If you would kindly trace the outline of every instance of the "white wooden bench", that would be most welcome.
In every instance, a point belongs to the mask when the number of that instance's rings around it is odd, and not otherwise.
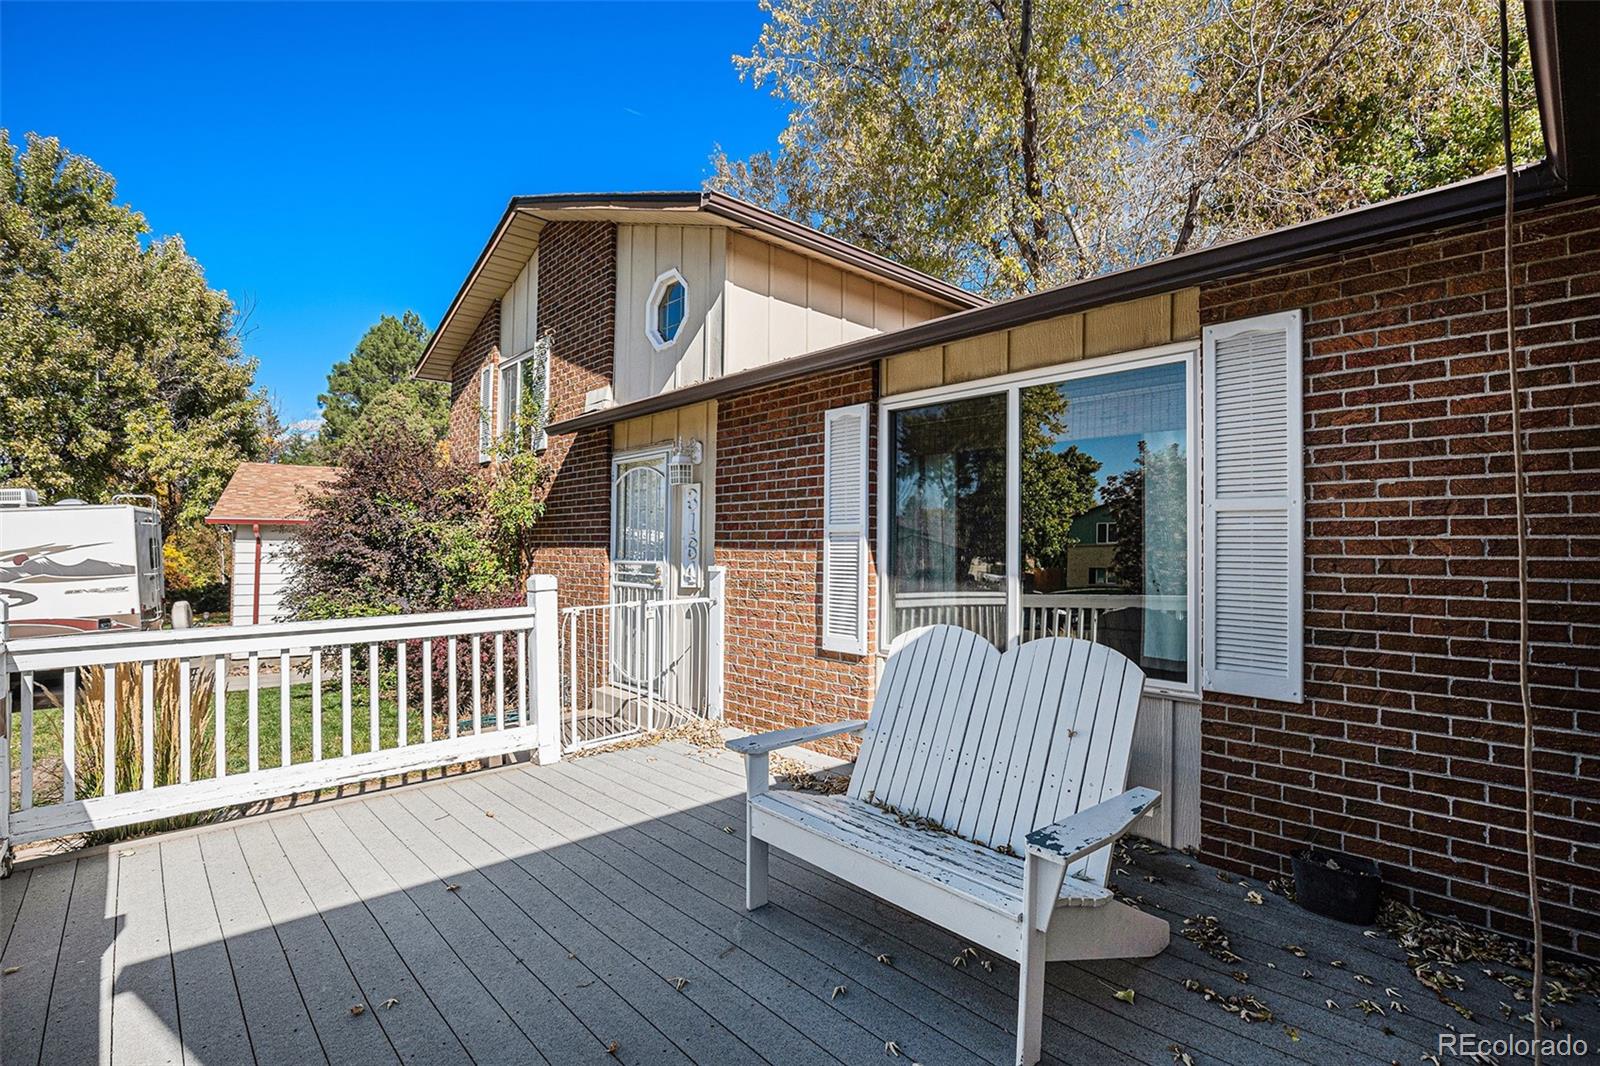
[[[1158,955],[1169,943],[1169,924],[1115,900],[1106,885],[1112,843],[1158,802],[1160,793],[1144,788],[1125,790],[1133,731],[1145,675],[1119,652],[1087,641],[1059,638],[1031,641],[1002,654],[976,633],[944,625],[914,630],[895,641],[868,720],[796,728],[731,740],[727,747],[745,756],[747,775],[747,908],[767,903],[769,846],[782,850],[1020,964],[1017,1063],[1029,1066],[1039,1060],[1046,961]],[[864,736],[847,794],[769,789],[768,753],[783,747],[856,731]]]

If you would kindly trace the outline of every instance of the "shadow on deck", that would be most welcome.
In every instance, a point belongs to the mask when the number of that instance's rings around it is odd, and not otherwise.
[[[6,1063],[530,1063],[884,1063],[890,1041],[910,1063],[1008,1062],[1013,1050],[1016,967],[1005,960],[954,962],[964,945],[946,932],[774,853],[771,906],[743,911],[742,768],[734,756],[671,744],[601,754],[548,767],[516,765],[23,866],[0,891],[0,942],[4,942],[0,1058]],[[1497,1038],[1528,1027],[1501,1017],[1512,990],[1464,967],[1470,1022],[1416,982],[1395,942],[1307,915],[1289,902],[1174,853],[1133,847],[1114,882],[1182,930],[1185,918],[1213,915],[1239,961],[1221,959],[1179,935],[1159,959],[1051,965],[1046,1008],[1046,1062],[1171,1064],[1186,1052],[1197,1063],[1420,1063],[1449,1027]],[[1600,1010],[1591,1002],[1551,1006],[1569,1030],[1600,1047]],[[1273,1017],[1247,1023],[1218,1000],[1248,994]]]

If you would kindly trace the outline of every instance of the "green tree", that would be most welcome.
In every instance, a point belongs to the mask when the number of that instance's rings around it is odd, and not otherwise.
[[[1072,522],[1094,506],[1101,463],[1072,445],[1060,449],[1057,444],[1068,434],[1066,390],[1054,385],[1043,385],[1020,390],[1021,443],[1020,466],[1021,550],[1025,566],[1030,562],[1044,568],[1064,566],[1068,548],[1077,541],[1071,535]]]
[[[102,500],[119,491],[149,493],[157,497],[167,531],[195,522],[209,510],[239,461],[262,455],[268,406],[252,388],[255,364],[240,351],[236,309],[226,294],[208,287],[201,269],[176,236],[143,242],[150,229],[142,215],[115,201],[115,180],[85,157],[66,152],[56,139],[29,134],[21,152],[0,128],[0,426],[0,480],[31,484],[47,495]]]
[[[421,318],[409,309],[399,318],[385,314],[367,330],[348,358],[335,363],[327,376],[327,390],[318,397],[322,412],[322,425],[318,436],[319,452],[325,460],[333,458],[348,439],[370,403],[398,389],[410,396],[434,440],[443,436],[448,423],[448,387],[442,383],[419,381],[412,377],[430,335]]]
[[[923,269],[999,297],[1029,291],[1483,172],[1497,161],[1496,10],[1494,0],[1168,0],[1136,5],[1080,0],[761,0],[769,18],[751,53],[733,60],[741,73],[791,106],[778,151],[738,161],[716,153],[712,184]],[[1542,151],[1519,4],[1512,7],[1518,20],[1514,101],[1518,159],[1536,159]]]

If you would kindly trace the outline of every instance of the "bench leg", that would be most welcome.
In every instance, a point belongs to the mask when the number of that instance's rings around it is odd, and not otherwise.
[[[1020,958],[1017,1054],[1016,1061],[1019,1066],[1033,1066],[1040,1060],[1042,1044],[1042,1021],[1046,966],[1045,935],[1037,932],[1030,926],[1024,931],[1024,943]]]
[[[1019,1066],[1033,1066],[1040,1060],[1042,1047],[1042,1021],[1047,959],[1048,932],[1065,865],[1030,854],[1025,861],[1022,936],[1018,958],[1020,969],[1019,981],[1016,1061]]]
[[[754,910],[766,905],[768,901],[769,849],[768,843],[757,839],[747,831],[746,865],[747,869],[746,906],[748,910]]]

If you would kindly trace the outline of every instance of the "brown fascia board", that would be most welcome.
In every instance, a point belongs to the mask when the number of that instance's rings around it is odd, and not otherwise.
[[[733,225],[760,232],[787,243],[830,258],[943,302],[969,308],[988,305],[988,299],[869,251],[723,193],[708,191],[663,191],[533,195],[513,197],[429,341],[412,375],[421,379],[446,324],[450,322],[517,212],[541,213],[573,208],[635,210],[698,210],[717,217]],[[449,381],[449,373],[426,380]]]
[[[833,237],[793,220],[719,192],[709,190],[703,193],[701,209],[707,213],[843,263],[866,273],[873,274],[941,301],[967,308],[986,306],[991,302],[986,298],[843,240]]]
[[[938,318],[896,331],[879,334],[664,393],[635,402],[553,423],[547,431],[554,434],[573,433],[815,374],[873,362],[881,358],[1113,303],[1188,287],[1275,266],[1478,218],[1498,209],[1503,202],[1504,176],[1497,173],[1159,260],[1037,293]],[[1517,199],[1521,206],[1555,197],[1564,190],[1546,162],[1517,171]]]

